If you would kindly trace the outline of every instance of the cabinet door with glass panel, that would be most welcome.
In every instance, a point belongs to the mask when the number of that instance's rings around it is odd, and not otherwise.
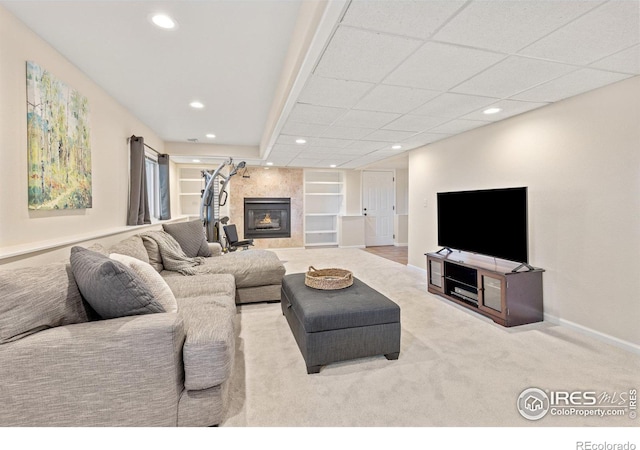
[[[504,277],[495,273],[478,270],[479,300],[478,308],[493,315],[505,318],[506,316],[505,295],[506,281]]]
[[[428,269],[428,284],[431,289],[444,293],[444,265],[443,261],[435,258],[428,257],[427,259]]]

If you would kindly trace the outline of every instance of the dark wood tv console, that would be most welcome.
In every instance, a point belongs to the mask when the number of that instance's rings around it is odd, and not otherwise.
[[[447,254],[427,253],[427,281],[428,291],[438,295],[490,318],[500,325],[508,327],[543,321],[543,301],[542,278],[543,269],[537,268],[512,273],[513,267],[507,267],[504,262],[499,262],[491,258],[456,252]]]

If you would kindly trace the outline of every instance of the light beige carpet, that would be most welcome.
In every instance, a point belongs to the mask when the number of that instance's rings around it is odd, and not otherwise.
[[[546,390],[584,390],[613,393],[640,387],[640,357],[563,327],[542,323],[507,329],[428,293],[424,273],[357,249],[324,249],[302,250],[276,250],[288,273],[305,272],[310,264],[317,268],[338,267],[352,270],[356,276],[400,305],[402,329],[400,358],[390,362],[382,356],[332,364],[324,367],[319,374],[307,375],[303,359],[278,303],[247,305],[239,308],[239,329],[235,370],[230,389],[229,411],[223,426],[598,426],[639,426],[639,420],[622,417],[547,416],[536,422],[525,420],[517,411],[516,400],[525,388],[536,387]]]

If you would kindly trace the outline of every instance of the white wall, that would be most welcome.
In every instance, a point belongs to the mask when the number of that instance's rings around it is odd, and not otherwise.
[[[406,246],[408,242],[408,194],[409,186],[408,169],[395,169],[395,196],[396,198],[394,224],[394,245],[399,246]]]
[[[404,215],[408,214],[408,191],[409,187],[408,174],[408,169],[395,169],[395,183],[396,207],[395,214],[400,215]]]
[[[125,225],[128,196],[128,147],[126,139],[133,134],[144,137],[146,143],[162,153],[163,141],[55,50],[0,6],[0,162],[0,253],[8,248],[80,235],[95,234],[103,230],[111,230]],[[85,210],[29,211],[27,206],[26,60],[31,60],[53,73],[56,77],[85,95],[89,100],[92,157],[93,207]]]
[[[362,210],[361,178],[361,170],[344,170],[345,178],[345,215],[354,216],[361,216],[363,211]]]
[[[567,321],[636,345],[640,343],[640,214],[640,76],[630,79],[494,124],[417,149],[410,153],[409,176],[409,265],[425,268],[425,252],[437,250],[436,193],[440,191],[525,186],[529,187],[529,258],[532,265],[544,268],[544,314],[561,321]],[[473,226],[473,218],[469,218],[469,226]]]

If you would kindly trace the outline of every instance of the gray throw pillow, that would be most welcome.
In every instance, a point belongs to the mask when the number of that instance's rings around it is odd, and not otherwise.
[[[111,246],[107,255],[114,253],[130,256],[148,264],[149,262],[149,256],[141,238],[139,235],[134,235]]]
[[[176,298],[164,279],[150,264],[142,262],[136,258],[126,255],[111,253],[109,258],[120,262],[133,271],[136,275],[141,280],[147,285],[157,301],[162,305],[166,312],[177,312],[178,308]]]
[[[137,277],[133,271],[121,263],[98,253],[77,246],[72,248],[70,258],[73,274],[81,294],[101,318],[106,319],[135,315],[166,312],[160,303],[155,299],[148,286]]]
[[[171,235],[180,245],[185,254],[189,257],[198,257],[196,256],[209,257],[213,255],[207,243],[203,224],[199,219],[187,222],[183,222],[172,224],[163,224],[164,231]]]
[[[30,267],[7,270],[0,270],[0,344],[18,339],[45,329],[64,325],[87,322],[88,318],[80,293],[74,279],[71,268],[67,263],[54,263]]]

